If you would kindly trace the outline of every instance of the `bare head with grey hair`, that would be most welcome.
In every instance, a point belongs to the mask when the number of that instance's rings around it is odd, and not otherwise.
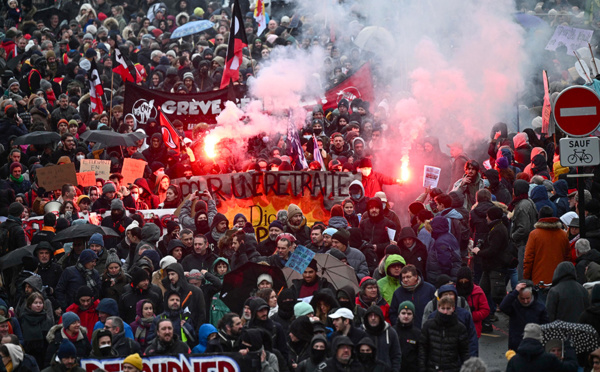
[[[544,181],[544,179],[543,177],[539,175],[536,175],[531,178],[531,184],[542,185]]]
[[[587,253],[592,249],[588,240],[584,238],[582,238],[576,241],[575,246],[577,258]]]
[[[124,323],[122,319],[120,317],[116,316],[112,316],[107,318],[105,324],[105,328],[111,331],[111,333],[116,334],[124,333]]]
[[[481,358],[477,357],[472,357],[465,361],[461,367],[460,372],[487,372],[487,366],[486,364]]]

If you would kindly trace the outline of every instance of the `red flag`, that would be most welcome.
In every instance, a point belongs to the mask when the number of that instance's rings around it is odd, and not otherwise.
[[[142,81],[142,78],[133,64],[130,60],[123,55],[119,48],[116,48],[114,55],[114,65],[113,72],[118,73],[122,77],[123,81],[128,81],[138,83]]]
[[[543,72],[544,97],[542,113],[542,134],[548,134],[549,132],[550,122],[550,118],[552,109],[550,101],[549,86],[547,73],[544,69]]]
[[[95,60],[91,58],[91,67],[88,73],[88,78],[90,85],[90,94],[91,108],[92,112],[101,114],[104,110],[102,101],[102,97],[104,92],[97,68]]]
[[[247,47],[248,43],[244,27],[244,22],[240,6],[238,0],[235,0],[233,8],[229,39],[225,64],[220,89],[223,89],[228,86],[230,81],[234,82],[239,80],[239,70],[243,57],[242,51],[244,47]]]
[[[331,108],[337,108],[339,101],[345,98],[350,104],[354,99],[359,98],[364,101],[373,102],[375,97],[374,93],[372,76],[369,63],[366,63],[355,72],[337,85],[326,91],[325,96],[326,102],[322,105],[324,110]]]
[[[180,152],[180,139],[178,134],[170,122],[159,107],[159,114],[161,131],[164,143],[167,148],[176,151],[178,155]]]

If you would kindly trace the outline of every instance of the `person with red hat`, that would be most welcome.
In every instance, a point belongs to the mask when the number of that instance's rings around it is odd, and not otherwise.
[[[367,158],[362,158],[357,168],[362,174],[362,183],[364,187],[365,191],[365,196],[369,198],[374,197],[376,193],[382,191],[382,185],[390,185],[401,184],[401,181],[374,171],[371,159]]]

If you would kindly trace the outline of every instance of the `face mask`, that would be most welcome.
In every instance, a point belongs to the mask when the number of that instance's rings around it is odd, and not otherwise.
[[[78,161],[79,161],[81,162],[84,158],[85,160],[85,156],[83,155],[77,155],[76,157]]]
[[[111,352],[111,345],[103,345],[99,347],[101,356],[110,356]]]
[[[310,135],[305,135],[302,137],[308,140],[312,138],[312,136]]]
[[[488,179],[483,179],[484,187],[484,188],[488,188],[490,187],[490,183]]]
[[[383,209],[385,209],[387,204],[388,203],[384,202],[381,204],[383,205]]]
[[[362,196],[361,195],[360,193],[355,193],[357,194],[351,194],[351,196],[352,198],[357,200],[358,199]]]
[[[327,351],[323,349],[323,350],[312,349],[312,357],[314,361],[321,361],[325,359],[327,355],[326,352]]]
[[[373,353],[358,353],[358,358],[361,363],[365,363],[373,361]]]
[[[264,136],[262,139],[264,143],[268,143],[269,142],[269,138],[268,136]]]
[[[321,134],[322,130],[323,129],[313,129],[315,135],[317,135],[317,136]]]

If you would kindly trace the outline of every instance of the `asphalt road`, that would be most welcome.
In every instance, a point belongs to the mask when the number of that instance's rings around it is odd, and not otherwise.
[[[498,316],[499,320],[493,323],[494,332],[490,333],[482,333],[482,334],[479,340],[479,355],[486,363],[488,367],[488,371],[506,371],[507,360],[505,356],[508,345],[508,318],[505,314],[498,312],[495,314]]]

